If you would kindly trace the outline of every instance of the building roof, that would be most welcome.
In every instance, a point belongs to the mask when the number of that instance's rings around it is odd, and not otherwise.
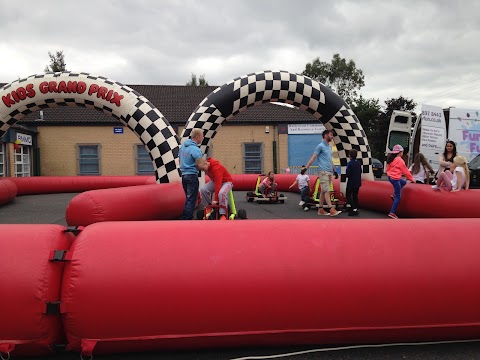
[[[191,114],[204,98],[217,88],[215,86],[197,87],[173,85],[128,85],[153,103],[171,124],[183,125],[187,121]],[[55,108],[48,108],[43,110],[43,120],[39,120],[39,112],[34,112],[21,120],[16,124],[32,125],[36,126],[41,125],[94,125],[119,124],[119,120],[93,109],[87,109],[79,107],[59,107]],[[250,108],[228,121],[232,123],[294,123],[317,122],[318,120],[308,113],[299,109],[267,103]]]

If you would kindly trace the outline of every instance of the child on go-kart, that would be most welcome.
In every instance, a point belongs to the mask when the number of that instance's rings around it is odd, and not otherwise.
[[[277,183],[274,182],[274,172],[270,171],[267,176],[263,180],[260,185],[258,189],[260,193],[264,195],[266,197],[270,196],[274,196],[276,193]]]
[[[221,205],[219,209],[220,216],[220,220],[227,220],[226,210],[229,206],[228,201],[228,195],[233,186],[233,178],[223,165],[217,160],[210,157],[206,159],[202,158],[197,158],[196,163],[197,169],[205,172],[209,176],[211,180],[200,188],[201,199],[205,206],[212,204],[217,204]],[[212,192],[214,195],[214,199],[212,202]],[[207,218],[211,214],[206,214]]]

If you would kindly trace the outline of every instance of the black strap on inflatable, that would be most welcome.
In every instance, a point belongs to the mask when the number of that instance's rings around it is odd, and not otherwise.
[[[51,347],[54,352],[65,352],[66,350],[67,344],[52,344]]]
[[[70,261],[71,259],[71,253],[66,250],[53,250],[52,252],[51,250],[49,261]]]
[[[60,315],[60,306],[61,302],[59,301],[55,301],[57,302],[46,302],[46,309],[45,314],[48,315]]]
[[[75,226],[68,226],[67,228],[62,231],[65,232],[70,232],[76,236],[83,230],[83,227]]]

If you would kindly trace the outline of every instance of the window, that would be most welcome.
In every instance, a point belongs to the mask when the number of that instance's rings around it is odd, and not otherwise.
[[[100,175],[100,167],[99,145],[78,145],[78,156],[79,172],[78,170],[79,175]]]
[[[5,175],[5,159],[4,144],[2,143],[0,143],[0,177],[4,177]]]
[[[30,162],[30,154],[28,146],[18,145],[18,148],[14,150],[14,155],[15,177],[29,177],[31,173]]]
[[[262,143],[243,143],[244,151],[244,173],[249,174],[258,174],[262,173]]]
[[[136,158],[137,175],[154,175],[154,169],[153,164],[148,151],[146,147],[143,145],[137,145]]]

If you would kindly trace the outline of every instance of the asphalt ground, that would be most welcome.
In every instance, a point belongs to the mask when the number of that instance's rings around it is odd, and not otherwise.
[[[394,359],[426,360],[469,359],[480,359],[480,342],[461,342],[442,344],[414,344],[378,347],[377,345],[355,347],[355,345],[346,346],[342,345],[334,346],[322,345],[279,347],[266,347],[200,350],[190,351],[178,351],[99,355],[95,355],[94,359],[123,360],[208,360],[245,359],[267,359],[280,358],[299,360],[323,359],[340,360],[363,359],[367,360]],[[54,224],[67,225],[65,219],[65,210],[71,199],[78,194],[72,193],[20,196],[10,203],[0,207],[0,224]],[[260,204],[247,202],[245,198],[246,192],[234,192],[237,209],[246,209],[248,220],[265,219],[311,219],[316,218],[320,221],[334,221],[338,218],[350,219],[355,222],[361,219],[388,219],[386,214],[361,209],[360,203],[360,217],[348,217],[344,212],[336,217],[317,216],[315,209],[306,212],[298,205],[300,198],[299,194],[293,193],[284,193],[287,198],[284,204]],[[67,352],[48,357],[37,357],[32,359],[79,360],[79,353]],[[294,353],[293,355],[282,357],[276,355]]]

